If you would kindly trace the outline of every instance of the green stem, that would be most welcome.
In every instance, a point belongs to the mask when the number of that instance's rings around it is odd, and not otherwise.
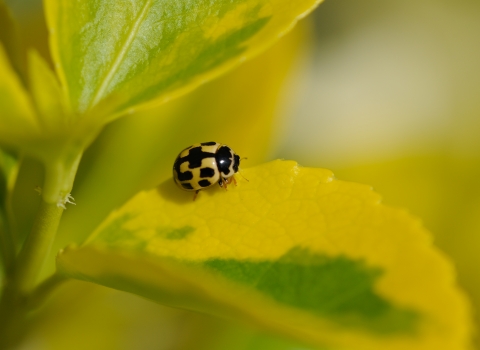
[[[42,200],[31,232],[26,240],[18,257],[14,280],[15,288],[20,294],[25,295],[32,291],[35,286],[42,268],[51,248],[63,213],[63,209],[59,207],[54,203],[48,203]]]
[[[11,232],[8,228],[7,222],[6,215],[4,216],[0,209],[0,252],[2,259],[2,263],[4,270],[5,276],[10,276],[14,265],[15,259],[15,246],[11,236]]]
[[[79,162],[82,154],[78,152],[64,161],[56,160],[45,161],[45,178],[41,202],[31,231],[17,256],[10,274],[5,278],[0,303],[0,349],[15,347],[20,342],[26,331],[31,309],[38,307],[64,279],[57,274],[38,285],[38,281],[44,264],[51,250],[64,209],[60,207],[66,203],[71,190]]]
[[[48,203],[42,198],[32,229],[16,259],[11,275],[5,279],[0,302],[0,349],[12,348],[18,345],[26,331],[26,327],[30,311],[41,303],[60,282],[60,278],[56,276],[38,285],[39,276],[53,244],[64,209],[60,207],[55,203]]]
[[[68,280],[68,278],[58,274],[59,273],[55,273],[46,279],[40,284],[39,284],[31,294],[26,301],[26,306],[28,310],[34,310],[43,305],[46,299],[51,296],[52,292],[56,289],[62,284]]]
[[[13,285],[10,281],[5,281],[1,297],[0,304],[0,349],[6,349],[15,348],[21,338],[21,336],[24,331],[24,327],[26,319],[25,305],[24,300],[21,295],[17,293]]]
[[[30,311],[33,311],[42,305],[55,289],[65,282],[68,279],[56,273],[40,283],[29,296],[21,295],[16,289],[14,284],[6,284],[2,296],[0,303],[0,349],[16,348],[21,340],[28,326],[28,316]]]
[[[10,278],[15,263],[16,251],[16,235],[15,222],[12,207],[12,200],[13,190],[16,182],[20,164],[22,163],[22,158],[19,158],[17,162],[13,161],[13,165],[10,165],[6,180],[5,195],[4,202],[0,204],[0,247],[3,263],[4,271],[7,279]]]

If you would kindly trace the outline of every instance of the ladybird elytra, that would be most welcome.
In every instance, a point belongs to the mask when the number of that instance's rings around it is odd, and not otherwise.
[[[217,183],[226,190],[228,185],[233,181],[236,186],[236,181],[234,176],[238,171],[240,163],[240,158],[229,146],[215,142],[204,142],[195,144],[181,151],[174,162],[173,171],[173,178],[178,187],[187,191],[195,191],[194,200],[200,190],[210,187]]]

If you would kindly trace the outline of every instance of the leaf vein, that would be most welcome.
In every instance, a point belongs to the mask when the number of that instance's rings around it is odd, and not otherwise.
[[[90,107],[96,105],[104,95],[105,92],[124,59],[137,34],[142,23],[146,15],[152,4],[152,0],[147,0],[144,5],[138,16],[134,21],[134,24],[123,45],[119,52],[100,86],[96,92],[94,97],[92,100]]]

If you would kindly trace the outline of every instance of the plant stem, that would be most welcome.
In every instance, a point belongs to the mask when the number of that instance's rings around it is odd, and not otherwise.
[[[55,289],[68,280],[68,278],[61,275],[57,273],[55,273],[49,277],[39,284],[35,289],[30,295],[26,301],[26,306],[28,310],[34,310],[41,306],[45,301],[52,293]]]
[[[23,299],[15,290],[14,286],[7,280],[4,284],[0,302],[0,349],[7,349],[14,348],[18,343],[21,338],[21,335],[24,331],[21,326],[25,324],[26,314]]]
[[[9,276],[11,274],[12,270],[15,260],[15,247],[14,243],[10,234],[12,232],[8,228],[7,221],[0,208],[0,249],[3,262],[2,261],[5,275]]]
[[[0,349],[7,349],[16,347],[25,333],[29,309],[39,301],[44,300],[45,293],[50,291],[58,284],[57,277],[36,288],[39,275],[51,248],[56,234],[63,211],[56,204],[48,203],[42,200],[30,234],[26,240],[19,254],[11,276],[6,276],[0,302]]]
[[[27,321],[32,314],[28,313],[40,305],[57,286],[63,282],[64,278],[56,274],[49,278],[39,285],[38,280],[44,264],[51,250],[63,212],[62,204],[68,201],[68,194],[71,190],[77,169],[82,153],[80,152],[64,161],[52,160],[45,165],[45,175],[44,190],[49,188],[51,193],[48,197],[43,192],[41,202],[31,231],[15,260],[10,273],[5,276],[0,302],[0,349],[5,349],[17,346],[26,332]]]
[[[8,174],[6,177],[4,202],[0,204],[0,247],[5,275],[9,278],[12,272],[13,267],[15,263],[16,251],[16,235],[15,222],[12,207],[12,197],[13,191],[17,178],[20,164],[21,164],[23,158],[19,158],[17,162],[13,161],[9,168]]]
[[[18,256],[14,279],[15,288],[19,294],[26,295],[32,291],[36,284],[39,274],[50,251],[58,228],[61,217],[63,213],[63,209],[59,207],[54,203],[48,203],[42,200],[31,232],[24,244]]]

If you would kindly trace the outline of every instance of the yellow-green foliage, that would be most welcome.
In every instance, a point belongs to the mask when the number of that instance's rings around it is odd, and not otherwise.
[[[367,185],[336,179],[330,170],[300,166],[295,161],[275,160],[267,162],[276,123],[278,101],[287,99],[283,87],[293,63],[308,41],[309,27],[302,25],[287,34],[300,19],[318,6],[319,0],[180,0],[86,1],[43,0],[50,53],[39,44],[29,48],[18,38],[30,29],[16,26],[7,6],[0,0],[0,247],[3,288],[0,303],[0,348],[41,347],[52,349],[206,349],[210,350],[271,349],[346,349],[351,350],[470,349],[472,333],[471,307],[457,284],[451,262],[432,243],[432,235],[407,211],[382,204],[380,196]],[[192,193],[179,190],[171,179],[172,161],[180,150],[193,143],[213,140],[228,144],[242,157],[241,173],[227,191],[216,186],[201,192],[193,202]],[[316,160],[316,149],[303,153],[304,159]],[[351,179],[356,173],[343,170]],[[71,206],[73,193],[78,206]]]

